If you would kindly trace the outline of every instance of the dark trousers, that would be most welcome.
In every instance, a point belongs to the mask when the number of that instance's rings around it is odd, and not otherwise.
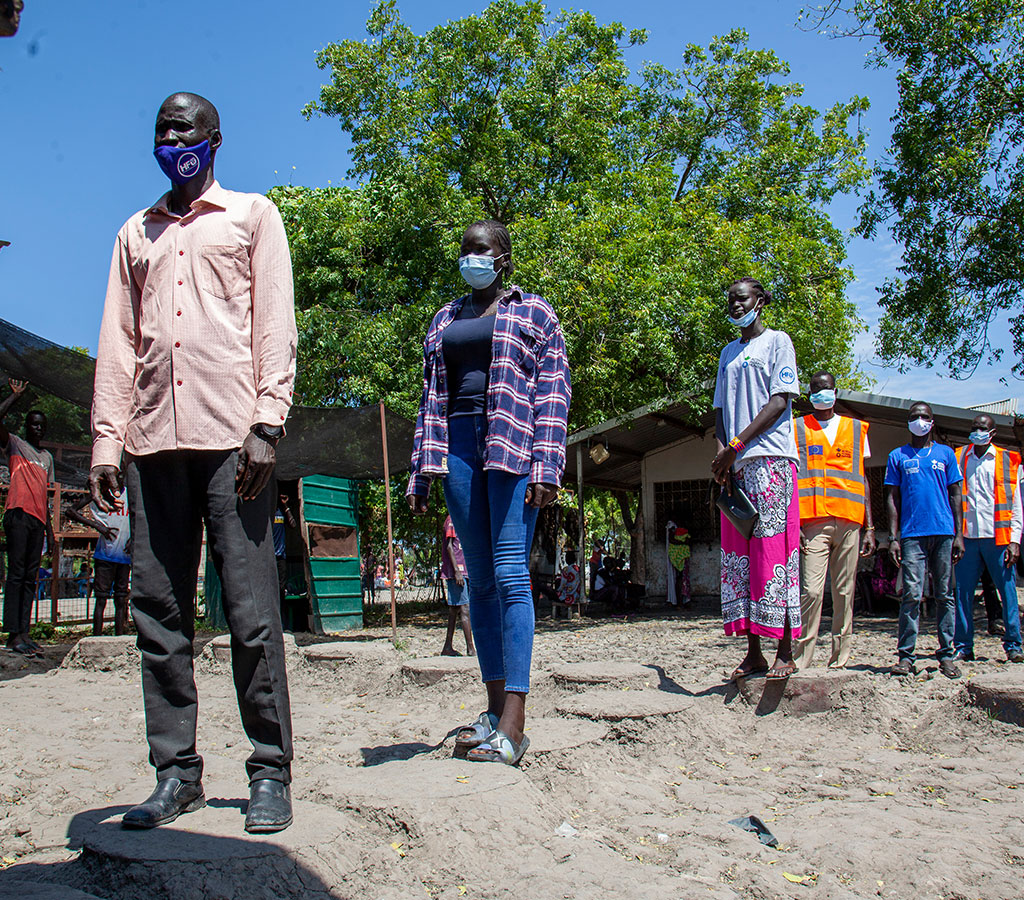
[[[3,612],[3,628],[11,635],[27,633],[29,629],[32,603],[34,598],[44,540],[45,524],[20,508],[6,510],[3,519],[7,548],[7,568]]]
[[[95,593],[95,602],[93,618],[93,635],[102,635],[104,614],[107,601],[113,592],[115,615],[115,635],[124,635],[127,630],[127,616],[131,567],[130,563],[117,563],[106,560],[94,559],[95,568],[93,586]]]
[[[277,497],[266,488],[256,499],[243,502],[235,491],[237,451],[169,451],[127,460],[126,473],[133,542],[132,612],[142,659],[142,678],[150,758],[159,779],[174,777],[193,782],[202,776],[202,760],[196,750],[197,695],[193,666],[194,608],[203,523],[208,531],[208,550],[222,583],[224,612],[231,633],[232,667],[243,727],[254,749],[246,764],[249,781],[265,778],[288,782],[293,753],[290,712],[271,521]]]

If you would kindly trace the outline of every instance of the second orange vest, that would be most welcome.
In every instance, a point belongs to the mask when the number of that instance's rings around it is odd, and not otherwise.
[[[834,444],[830,444],[815,416],[808,415],[796,420],[796,438],[799,456],[798,487],[801,520],[829,517],[841,518],[863,525],[866,518],[866,484],[863,465],[864,446],[868,428],[867,423],[841,416]]]
[[[1016,491],[1021,459],[1016,453],[994,446],[995,454],[994,493],[994,533],[997,546],[1010,544],[1013,496]],[[955,453],[963,478],[962,498],[964,521],[964,537],[977,537],[968,533],[967,519],[969,507],[972,501],[967,480],[967,453],[973,448],[969,445],[957,449]]]

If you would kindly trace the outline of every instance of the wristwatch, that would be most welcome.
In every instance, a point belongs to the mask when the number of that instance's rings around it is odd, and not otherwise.
[[[259,437],[276,446],[277,443],[283,435],[284,431],[283,426],[277,425],[270,425],[263,423],[258,423],[252,426],[251,431]]]

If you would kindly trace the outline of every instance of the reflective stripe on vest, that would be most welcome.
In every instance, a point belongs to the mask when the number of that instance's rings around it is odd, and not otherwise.
[[[997,546],[1010,544],[1013,497],[1016,491],[1019,474],[1020,459],[1016,454],[994,446],[995,456],[994,489],[994,533]],[[968,452],[972,450],[972,444],[958,448],[955,452],[963,480],[962,495],[963,523],[964,537],[973,537],[969,532],[968,513],[970,505],[969,487],[967,477]]]
[[[845,418],[840,419],[835,445],[830,445],[821,428],[809,428],[807,422],[813,415],[796,419],[796,437],[798,448],[798,489],[801,519],[836,517],[863,524],[866,517],[866,482],[863,470],[863,448],[867,427],[862,421]],[[850,470],[835,467],[840,458],[835,452],[837,448],[841,450],[848,446]],[[821,448],[812,455],[811,448]]]

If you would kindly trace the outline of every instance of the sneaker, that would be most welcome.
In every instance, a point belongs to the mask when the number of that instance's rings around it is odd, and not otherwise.
[[[949,679],[957,679],[961,677],[961,670],[954,659],[948,658],[939,661],[939,667],[942,674]]]
[[[1024,652],[1019,649],[1018,649],[1007,652],[1007,660],[1011,663],[1019,664],[1024,662]]]
[[[988,622],[988,634],[992,636],[1005,636],[1005,628],[1003,623],[996,620]]]
[[[890,669],[890,676],[905,677],[911,675],[916,674],[916,667],[913,661],[908,658],[902,658]]]

